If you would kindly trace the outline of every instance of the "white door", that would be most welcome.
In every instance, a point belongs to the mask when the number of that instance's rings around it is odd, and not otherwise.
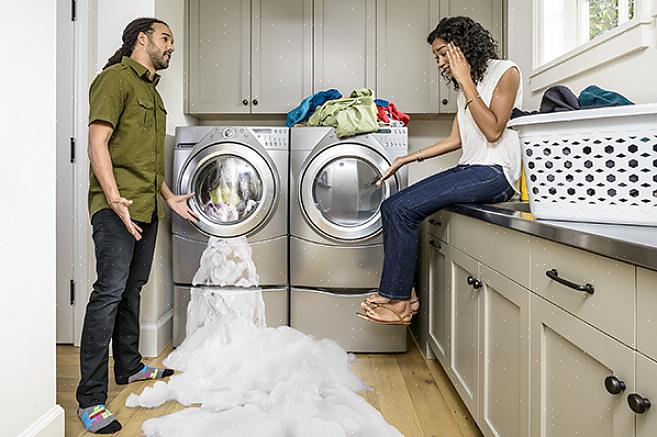
[[[314,29],[313,33],[314,43],[314,92],[336,87],[346,98],[353,89],[366,87],[375,90],[376,84],[376,53],[375,43],[376,35],[376,0],[314,0]]]
[[[251,103],[250,85],[251,79],[251,0],[190,0],[189,5],[189,43],[188,88],[188,112],[195,114],[206,113],[250,113]]]
[[[437,26],[440,0],[423,0],[413,2],[413,7],[409,7],[409,3],[391,0],[379,0],[377,4],[377,80],[377,96],[394,102],[399,109],[408,113],[436,113],[438,109],[438,95],[439,73],[430,45],[426,41],[427,35]]]
[[[252,113],[287,113],[297,106],[302,99],[312,93],[312,0],[252,0]]]
[[[74,175],[75,165],[73,153],[74,112],[75,66],[75,48],[74,25],[71,16],[71,2],[57,2],[57,39],[56,146],[56,339],[57,343],[74,343],[74,284],[73,280],[74,252]]]
[[[498,50],[499,57],[503,57],[503,11],[502,0],[453,0],[449,1],[441,1],[441,6],[440,17],[467,16],[478,22],[486,29],[490,32],[499,45]],[[452,113],[456,112],[456,94],[451,85],[441,78],[440,83],[440,101],[439,112],[444,113]]]

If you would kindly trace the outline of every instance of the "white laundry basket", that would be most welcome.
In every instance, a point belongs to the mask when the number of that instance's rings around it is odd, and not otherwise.
[[[657,226],[657,104],[643,104],[534,115],[516,118],[508,124],[519,132],[531,211],[536,218],[545,219],[608,223],[650,225]]]

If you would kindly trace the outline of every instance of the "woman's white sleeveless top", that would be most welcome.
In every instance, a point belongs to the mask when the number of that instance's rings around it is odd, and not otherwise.
[[[465,110],[466,98],[460,89],[457,95],[457,113],[462,150],[462,155],[459,161],[460,165],[500,165],[510,185],[519,193],[518,184],[521,174],[521,153],[520,144],[517,132],[506,128],[498,141],[492,143],[488,141],[475,122],[469,110]],[[483,78],[477,85],[477,89],[484,103],[489,107],[495,89],[502,75],[510,68],[515,67],[519,69],[514,62],[507,60],[494,60],[490,60]],[[523,95],[522,78],[514,101],[514,107],[521,108]]]

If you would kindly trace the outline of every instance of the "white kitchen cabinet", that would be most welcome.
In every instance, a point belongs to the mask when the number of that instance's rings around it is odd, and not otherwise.
[[[531,294],[531,342],[532,437],[567,436],[622,437],[634,436],[635,431],[634,414],[627,406],[626,395],[634,392],[634,352],[628,347],[538,296]],[[615,395],[609,392],[605,383],[608,377],[614,378],[616,389]]]
[[[377,42],[376,54],[377,96],[392,101],[401,110],[408,113],[436,113],[438,109],[439,73],[431,48],[426,41],[428,35],[435,27],[439,20],[440,0],[413,0],[412,6],[405,2],[390,0],[378,0],[377,5]]]
[[[529,435],[529,422],[530,412],[529,403],[530,393],[529,388],[530,296],[531,292],[491,269],[480,264],[478,278],[482,285],[480,299],[481,312],[479,372],[480,378],[480,416],[478,422],[482,432],[486,436],[512,437]]]
[[[657,362],[650,359],[639,353],[636,353],[636,391],[627,395],[628,402],[625,406],[636,409],[636,437],[652,437],[657,436],[657,406],[653,403],[657,402]],[[652,406],[645,410],[643,409],[652,402]],[[631,400],[632,406],[629,405]]]
[[[478,265],[477,261],[461,252],[450,247],[445,258],[447,274],[450,279],[448,292],[451,299],[449,305],[451,309],[450,318],[450,349],[448,353],[448,364],[445,369],[461,398],[476,421],[479,416],[479,371],[480,349],[479,341],[480,335],[480,293],[481,283],[476,279],[478,275]]]
[[[188,13],[189,33],[187,71],[187,112],[193,114],[232,113],[285,113],[298,105],[299,101],[312,92],[312,0],[190,0]]]
[[[337,89],[347,97],[353,89],[366,87],[376,91],[376,68],[375,61],[376,40],[376,0],[314,0],[314,70],[314,92],[332,88]]]
[[[644,354],[654,360],[657,360],[657,342],[654,335],[657,331],[657,272],[653,270],[638,268],[636,270],[636,305],[636,316],[637,320],[636,325],[637,349]]]
[[[428,333],[428,341],[435,356],[444,367],[449,366],[451,331],[450,327],[451,321],[451,313],[450,276],[447,269],[447,253],[448,247],[441,241],[430,235],[427,242],[429,252],[428,256],[429,270],[428,288],[429,290],[427,304],[429,308]]]
[[[503,24],[503,11],[502,0],[442,0],[440,4],[440,17],[453,16],[467,16],[480,23],[486,29],[490,31],[493,37],[499,45],[498,53],[502,58],[504,57]],[[440,97],[440,107],[439,112],[444,113],[456,113],[456,93],[452,88],[451,84],[447,84],[445,80],[441,79],[439,91]]]

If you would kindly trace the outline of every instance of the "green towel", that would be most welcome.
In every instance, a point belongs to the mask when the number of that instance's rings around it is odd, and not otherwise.
[[[378,130],[378,123],[376,106],[374,102],[374,96],[372,90],[366,88],[353,90],[350,97],[328,101],[318,108],[308,121],[308,125],[313,126],[332,126],[336,128],[336,134],[341,138],[361,134],[375,132]]]

